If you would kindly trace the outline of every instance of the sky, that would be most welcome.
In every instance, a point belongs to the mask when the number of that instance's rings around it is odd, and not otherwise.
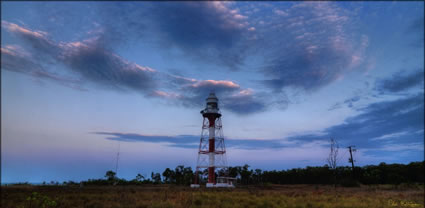
[[[115,170],[118,158],[117,177],[132,179],[139,173],[145,176],[181,165],[195,167],[203,117],[199,112],[205,107],[205,99],[212,90],[219,98],[228,162],[230,166],[248,165],[265,170],[282,170],[325,165],[330,149],[330,137],[340,144],[338,165],[348,166],[348,145],[354,145],[357,150],[354,154],[355,164],[360,166],[382,163],[407,163],[424,160],[424,2],[207,2],[2,2],[1,7],[1,183],[84,180],[103,177],[106,171]]]

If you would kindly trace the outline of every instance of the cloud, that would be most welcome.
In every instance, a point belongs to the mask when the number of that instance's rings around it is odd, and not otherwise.
[[[355,145],[360,148],[376,148],[381,147],[389,142],[395,145],[400,145],[415,142],[423,141],[424,117],[424,95],[421,93],[415,95],[395,100],[378,102],[374,103],[362,108],[356,109],[361,113],[345,120],[344,123],[327,128],[323,130],[323,135],[305,135],[291,137],[295,140],[310,140],[325,139],[330,137],[334,137],[340,141],[345,145]]]
[[[85,39],[93,35],[102,34],[100,41],[105,48],[116,48],[128,46],[127,41],[133,38],[142,36],[144,29],[144,22],[139,20],[142,18],[133,14],[140,9],[141,5],[139,3],[139,8],[135,7],[136,2],[106,2],[102,3],[96,2],[50,2],[47,4],[40,4],[29,2],[27,6],[31,7],[31,11],[24,14],[31,19],[32,24],[36,25],[43,30],[48,32],[57,41],[75,41],[75,36],[79,39]]]
[[[156,81],[155,79],[156,71],[148,67],[144,67],[130,62],[102,47],[98,41],[98,37],[75,42],[55,42],[48,37],[48,33],[40,31],[34,31],[6,21],[2,21],[2,26],[11,33],[16,35],[26,42],[32,52],[28,55],[13,48],[9,47],[2,48],[2,64],[8,70],[22,72],[41,78],[50,79],[58,81],[76,80],[73,82],[89,81],[107,89],[132,90],[144,93],[150,93],[156,86]],[[66,78],[62,75],[66,72],[61,72],[56,69],[58,67],[49,67],[53,62],[55,66],[62,65],[71,72],[76,72],[79,76],[72,79]]]
[[[368,47],[368,37],[364,35],[360,36],[355,36],[350,33],[350,13],[329,2],[304,2],[295,5],[285,11],[285,15],[279,15],[270,21],[270,29],[265,33],[269,35],[265,43],[265,50],[270,51],[267,56],[265,66],[261,71],[270,78],[262,81],[264,85],[276,91],[289,87],[300,89],[307,91],[314,91],[336,80],[341,78],[352,69],[356,68],[363,62],[365,49]]]
[[[292,164],[296,166],[300,163],[307,165],[318,162],[320,166],[326,163],[326,157],[328,153],[328,141],[319,141],[315,140],[311,141],[289,141],[284,139],[266,140],[229,139],[225,137],[225,143],[228,156],[232,161],[228,161],[233,164],[258,163],[257,165],[268,165],[272,166],[277,163]],[[164,147],[163,149],[173,150],[173,152],[181,150],[181,151],[194,153],[199,148],[200,136],[190,135],[166,136],[156,136],[137,134],[131,134],[112,132],[97,132],[94,134],[102,135],[106,137],[105,139],[132,143],[141,142],[143,146],[149,147],[153,144],[159,144]],[[179,149],[173,149],[173,147],[177,147]]]
[[[241,44],[248,34],[252,33],[252,29],[249,25],[248,18],[237,9],[232,9],[233,3],[227,2],[210,1],[209,2],[105,2],[100,4],[96,2],[72,3],[66,3],[32,4],[31,6],[35,11],[32,17],[56,37],[64,31],[83,38],[95,34],[102,33],[101,41],[105,48],[125,48],[135,41],[141,42],[146,41],[155,41],[161,45],[164,52],[168,52],[171,47],[182,51],[185,58],[192,58],[192,61],[199,60],[235,69],[242,64],[246,44]],[[70,36],[62,34],[61,38]]]
[[[48,33],[43,31],[31,30],[27,28],[19,26],[19,25],[2,20],[2,28],[3,28],[19,37],[32,47],[30,48],[33,49],[38,52],[33,54],[38,55],[44,55],[51,56],[58,53],[59,49],[57,45],[51,40],[49,39],[48,34]]]
[[[127,90],[130,89],[139,92],[150,92],[156,88],[156,82],[154,78],[156,71],[148,67],[144,67],[127,61],[121,57],[105,49],[101,46],[97,44],[96,40],[91,41],[69,43],[65,45],[62,45],[63,53],[59,59],[71,69],[81,75],[82,78],[98,84],[104,87],[123,90]]]
[[[405,72],[398,72],[388,79],[382,80],[377,81],[376,84],[375,88],[383,94],[384,93],[393,93],[404,92],[414,87],[421,86],[423,87],[424,77],[424,72],[423,68],[418,70],[412,71],[407,73]]]
[[[13,45],[5,45],[7,46],[1,48],[1,52],[2,56],[1,63],[2,69],[18,72],[23,73],[30,73],[34,71],[40,71],[44,70],[42,66],[38,64],[33,62],[30,58],[30,54],[29,54],[24,50],[21,47]]]
[[[396,152],[417,151],[424,151],[424,143],[422,142],[410,142],[412,143],[398,144],[385,144],[377,148],[365,148],[364,151],[369,152],[377,151],[384,152],[391,152],[389,153]]]
[[[342,108],[345,104],[348,108],[354,108],[355,103],[357,103],[363,99],[368,99],[367,95],[361,93],[363,92],[359,91],[358,90],[357,95],[354,96],[346,99],[342,102],[338,102],[331,106],[328,110],[329,111],[330,111]]]
[[[223,102],[224,107],[232,111],[233,112],[240,114],[248,114],[257,112],[261,112],[266,110],[268,105],[270,105],[270,101],[266,101],[264,97],[255,97],[250,89],[246,89],[248,90],[242,90],[237,93],[227,97],[226,98]]]
[[[25,41],[32,54],[44,57],[32,61],[50,70],[43,62],[49,58],[52,63],[61,65],[70,70],[66,72],[78,76],[71,78],[85,83],[92,83],[108,89],[133,90],[140,92],[147,96],[161,98],[181,103],[185,107],[203,106],[206,94],[214,90],[222,100],[221,107],[241,115],[266,111],[270,106],[279,105],[285,109],[289,100],[284,96],[270,96],[270,92],[255,90],[248,94],[239,94],[247,89],[240,86],[235,81],[223,80],[197,80],[165,74],[127,61],[113,52],[111,45],[115,36],[126,38],[145,37],[145,33],[157,35],[158,39],[167,50],[171,47],[181,49],[186,57],[222,64],[234,69],[241,65],[246,55],[254,55],[247,48],[258,48],[265,43],[264,49],[271,52],[266,54],[266,66],[263,71],[270,79],[261,82],[275,90],[273,94],[286,87],[294,87],[312,91],[342,77],[346,71],[362,62],[364,49],[368,44],[368,38],[364,35],[358,43],[344,30],[350,19],[346,12],[330,3],[301,3],[284,10],[276,9],[272,14],[277,17],[269,23],[273,26],[268,30],[253,24],[250,18],[232,3],[224,2],[171,2],[156,4],[138,2],[136,3],[116,3],[99,5],[94,15],[92,13],[83,28],[90,29],[82,41],[65,42],[52,40],[47,32],[32,30],[3,20],[2,26]],[[252,35],[258,35],[264,33],[260,39],[251,39]],[[52,22],[65,22],[58,17]],[[60,77],[61,73],[54,71],[55,77]],[[84,4],[88,8],[92,8],[92,4]],[[226,85],[232,82],[235,86]],[[103,21],[99,20],[98,13]],[[126,33],[125,37],[119,34]]]
[[[77,89],[83,89],[81,85],[85,83],[92,83],[105,89],[122,90],[130,90],[142,93],[148,97],[156,97],[179,103],[186,107],[202,107],[206,96],[213,91],[222,99],[221,107],[229,110],[240,115],[260,112],[266,110],[267,102],[263,99],[259,99],[252,89],[245,89],[233,81],[225,80],[198,80],[159,72],[151,68],[132,63],[103,47],[102,36],[98,34],[82,41],[68,42],[56,42],[50,39],[48,33],[41,31],[34,31],[9,22],[3,21],[2,26],[28,43],[30,53],[17,46],[8,46],[2,49],[2,66],[8,70],[22,72],[43,79],[53,80],[67,86]],[[57,66],[63,66],[67,71],[59,71]],[[38,54],[34,58],[33,54]]]
[[[411,43],[412,46],[422,48],[424,47],[424,17],[422,14],[422,16],[416,19],[410,24],[406,30],[406,32],[408,35],[412,35],[417,37],[413,43]]]
[[[152,18],[150,14],[152,7],[151,3],[147,2],[109,2],[100,4],[96,3],[96,10],[98,13],[98,22],[95,23],[96,27],[90,31],[95,32],[99,29],[102,34],[102,44],[114,47],[118,47],[127,46],[134,41],[139,41],[146,36],[150,29],[148,26]]]
[[[107,135],[106,139],[118,141],[131,142],[140,142],[159,143],[163,143],[169,146],[184,148],[189,148],[194,149],[199,148],[200,136],[190,135],[167,136],[157,135],[147,135],[126,133],[108,132],[96,132],[93,134],[103,135]],[[293,147],[296,142],[289,142],[283,139],[277,140],[262,140],[232,139],[227,139],[226,137],[225,142],[226,147],[238,149],[245,149],[249,150],[258,149],[278,149],[286,147]],[[318,141],[314,141],[315,145]]]
[[[386,140],[394,138],[398,138],[398,137],[406,135],[410,133],[411,132],[403,131],[401,132],[387,134],[377,137],[370,139],[371,141],[382,140]]]
[[[318,134],[300,134],[282,139],[267,140],[257,139],[253,140],[239,139],[225,139],[226,146],[230,148],[245,150],[273,150],[271,149],[286,150],[290,149],[297,150],[315,147],[326,148],[330,137],[337,139],[340,144],[341,148],[350,145],[355,145],[362,153],[362,157],[367,159],[379,152],[383,154],[387,152],[405,153],[413,151],[423,151],[424,123],[424,95],[420,93],[415,95],[390,101],[383,101],[371,104],[365,107],[357,109],[360,113],[347,119],[341,124],[324,129]],[[169,146],[184,148],[191,148],[196,149],[199,142],[199,136],[191,135],[167,136],[153,136],[137,134],[131,134],[100,132],[95,134],[108,135],[107,139],[131,142],[145,142],[164,143]],[[239,93],[241,93],[242,94],[249,94],[249,90]],[[394,159],[390,155],[387,159]]]
[[[215,92],[217,96],[221,97],[229,94],[239,90],[240,86],[234,82],[233,81],[223,80],[199,80],[192,84],[188,85],[183,85],[182,87],[182,91],[185,92],[185,96],[189,102],[195,105],[204,104],[205,96],[206,95],[207,95],[211,92]]]
[[[268,98],[264,93],[257,93],[250,89],[245,89],[235,82],[227,80],[198,80],[169,75],[168,78],[170,80],[168,88],[166,91],[157,91],[151,95],[155,97],[160,97],[187,107],[193,107],[200,108],[204,107],[206,97],[210,92],[214,92],[219,99],[219,108],[228,110],[239,115],[246,115],[266,111],[270,105],[276,102],[274,99]],[[174,92],[169,89],[175,89]]]
[[[49,80],[74,89],[79,90],[86,90],[79,85],[81,84],[79,80],[59,75],[53,72],[48,71],[42,63],[38,63],[30,53],[24,49],[17,45],[7,45],[1,49],[1,56],[2,54],[1,65],[2,69],[15,72],[26,74],[37,78]]]
[[[196,60],[204,60],[221,65],[227,66],[231,69],[236,69],[243,61],[243,52],[247,45],[240,45],[246,38],[245,33],[249,33],[252,30],[247,21],[247,17],[243,15],[236,9],[230,9],[231,2],[222,2],[212,1],[210,2],[170,2],[152,5],[149,12],[152,16],[151,21],[151,26],[157,33],[160,40],[165,48],[176,47],[182,50],[188,56]]]
[[[343,103],[348,105],[348,107],[352,108],[354,103],[358,102],[359,100],[360,102],[361,96],[354,96],[354,97],[347,99],[344,101],[345,102]]]
[[[402,142],[417,141],[418,137],[414,132],[423,129],[424,123],[424,99],[423,94],[419,94],[412,96],[392,101],[385,101],[372,104],[362,109],[360,109],[363,113],[350,119],[346,120],[346,124],[334,127],[328,130],[333,133],[339,134],[341,138],[348,137],[351,141],[365,145],[375,145],[373,144],[367,144],[367,139],[379,137],[400,132],[410,132],[410,134],[405,136]]]
[[[278,15],[283,16],[288,16],[288,13],[282,10],[276,9],[274,9],[273,12]]]
[[[420,142],[415,142],[417,143],[400,144],[392,144],[384,145],[383,147],[379,148],[378,149],[378,150],[385,151],[392,151],[390,152],[399,151],[424,151],[424,144]]]

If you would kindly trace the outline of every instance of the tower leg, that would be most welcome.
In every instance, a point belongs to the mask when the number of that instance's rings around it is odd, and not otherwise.
[[[199,184],[199,180],[198,182],[199,178],[199,172],[200,171],[196,170],[194,178],[194,184]]]
[[[216,184],[215,183],[215,123],[216,117],[214,116],[210,116],[212,117],[208,117],[209,121],[209,158],[208,177],[208,183]]]
[[[209,167],[208,170],[208,183],[212,183],[215,184],[215,168],[213,167]]]

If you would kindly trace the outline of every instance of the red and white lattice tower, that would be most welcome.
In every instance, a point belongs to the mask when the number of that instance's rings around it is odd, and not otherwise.
[[[194,182],[190,187],[199,187],[200,180],[198,175],[202,174],[201,170],[208,169],[208,179],[206,187],[234,187],[230,178],[221,176],[216,178],[216,172],[222,174],[227,172],[227,163],[226,152],[223,133],[222,129],[221,114],[218,107],[218,99],[215,95],[215,93],[210,93],[206,101],[206,108],[200,112],[203,117],[203,121],[201,137],[199,146],[197,163]]]

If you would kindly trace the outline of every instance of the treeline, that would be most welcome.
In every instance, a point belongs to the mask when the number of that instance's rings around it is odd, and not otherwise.
[[[412,162],[406,165],[402,164],[391,164],[381,163],[378,165],[370,165],[362,167],[355,167],[354,171],[348,166],[331,169],[327,165],[320,167],[310,167],[276,171],[264,171],[260,169],[250,169],[249,165],[229,167],[228,172],[220,171],[215,176],[225,176],[225,175],[236,178],[238,184],[247,185],[276,184],[340,184],[346,186],[351,186],[359,184],[390,184],[413,183],[424,183],[424,165],[425,161],[421,162]],[[145,177],[139,174],[132,180],[119,179],[113,171],[108,171],[105,175],[105,179],[91,179],[80,183],[83,185],[109,185],[113,184],[126,185],[149,184],[165,184],[190,185],[193,181],[195,174],[191,167],[178,166],[174,169],[167,168],[162,174],[152,172],[150,178]],[[207,179],[207,170],[199,173],[199,179],[201,183],[206,183]],[[65,184],[77,184],[74,182],[70,181]]]
[[[424,183],[424,162],[413,162],[407,165],[401,164],[389,164],[381,163],[378,165],[370,165],[362,167],[355,167],[354,171],[349,166],[341,167],[337,167],[335,170],[331,169],[326,165],[322,167],[309,167],[278,171],[262,171],[259,169],[253,170],[249,170],[247,165],[242,167],[242,173],[240,178],[238,181],[242,184],[260,184],[264,183],[279,184],[339,184],[347,186],[355,185],[359,183],[364,184],[390,184],[413,183]],[[235,172],[231,175],[234,176]]]

